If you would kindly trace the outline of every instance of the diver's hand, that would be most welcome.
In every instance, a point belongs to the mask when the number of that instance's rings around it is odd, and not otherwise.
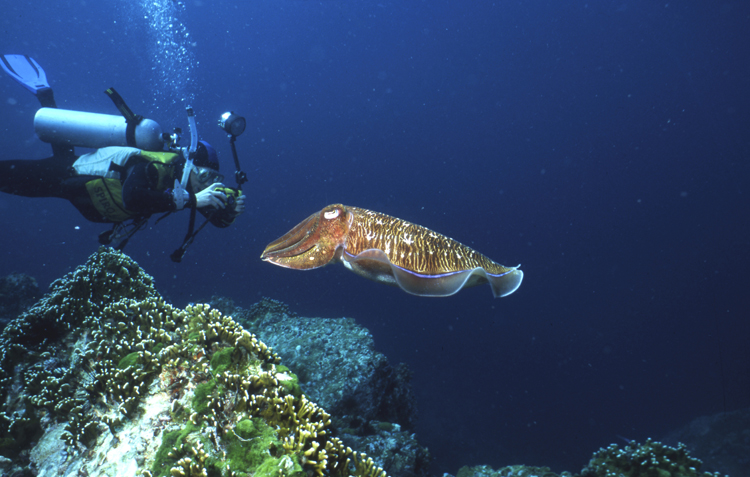
[[[238,215],[244,212],[245,208],[245,202],[246,196],[243,194],[236,198],[236,200],[234,210],[235,214]]]
[[[226,195],[222,192],[214,190],[218,187],[224,187],[224,185],[220,183],[215,183],[195,195],[196,199],[196,206],[199,208],[208,207],[210,206],[219,209],[225,208]]]

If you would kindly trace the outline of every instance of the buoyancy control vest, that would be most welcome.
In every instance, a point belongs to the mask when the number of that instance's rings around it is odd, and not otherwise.
[[[175,167],[181,159],[181,155],[171,152],[162,152],[146,151],[135,148],[121,147],[104,147],[92,153],[80,156],[72,166],[78,175],[96,176],[96,178],[86,182],[85,187],[94,206],[97,210],[106,220],[117,223],[142,215],[127,210],[122,199],[122,187],[126,177],[127,169],[135,165],[136,161],[146,161],[155,167],[158,173],[157,190],[164,190],[168,189],[174,181],[175,173]]]

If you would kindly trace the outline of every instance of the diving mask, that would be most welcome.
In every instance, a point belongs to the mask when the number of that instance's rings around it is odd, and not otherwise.
[[[221,183],[225,177],[217,171],[213,169],[205,167],[193,166],[193,170],[191,175],[191,179],[193,182],[194,190],[199,191],[204,189],[215,183]]]

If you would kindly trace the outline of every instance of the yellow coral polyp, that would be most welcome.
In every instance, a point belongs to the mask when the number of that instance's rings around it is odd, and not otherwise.
[[[170,469],[170,472],[173,477],[186,477],[186,475],[183,468],[179,467],[174,467]]]

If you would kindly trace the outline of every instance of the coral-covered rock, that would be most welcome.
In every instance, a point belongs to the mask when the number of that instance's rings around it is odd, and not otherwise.
[[[581,472],[581,477],[710,477],[714,475],[706,472],[701,472],[702,461],[689,455],[685,446],[681,443],[676,447],[671,447],[648,438],[642,445],[633,441],[623,447],[613,444],[596,452],[588,464]]]
[[[284,303],[266,298],[247,309],[236,307],[230,299],[214,297],[210,304],[232,317],[270,346],[298,378],[301,390],[331,414],[334,431],[346,444],[356,450],[368,449],[371,458],[393,476],[426,475],[430,458],[428,451],[417,443],[415,436],[411,433],[416,419],[416,406],[410,383],[411,373],[406,365],[391,366],[385,356],[375,350],[371,333],[350,318],[312,318],[296,316]]]
[[[337,430],[337,435],[347,446],[366,453],[392,477],[416,477],[428,475],[430,459],[429,452],[416,441],[415,434],[402,430],[401,426],[386,422],[370,421],[356,429],[345,429]]]
[[[416,416],[416,407],[410,384],[411,373],[406,365],[391,366],[384,355],[375,350],[372,337],[367,329],[359,325],[352,318],[315,318],[301,317],[291,313],[285,305],[267,298],[247,310],[235,307],[227,299],[214,299],[210,304],[231,315],[248,330],[256,334],[277,352],[297,376],[303,391],[337,418],[346,419],[345,427],[355,427],[373,420],[396,423],[408,430],[413,429]]]
[[[300,392],[294,375],[279,363],[280,358],[250,332],[206,304],[179,309],[165,303],[153,287],[153,281],[128,256],[103,247],[85,264],[55,283],[40,302],[11,323],[0,336],[0,469],[5,475],[74,476],[88,475],[199,476],[245,476],[302,477],[332,475],[383,477],[387,475],[370,457],[351,449],[331,433],[330,415]]]

